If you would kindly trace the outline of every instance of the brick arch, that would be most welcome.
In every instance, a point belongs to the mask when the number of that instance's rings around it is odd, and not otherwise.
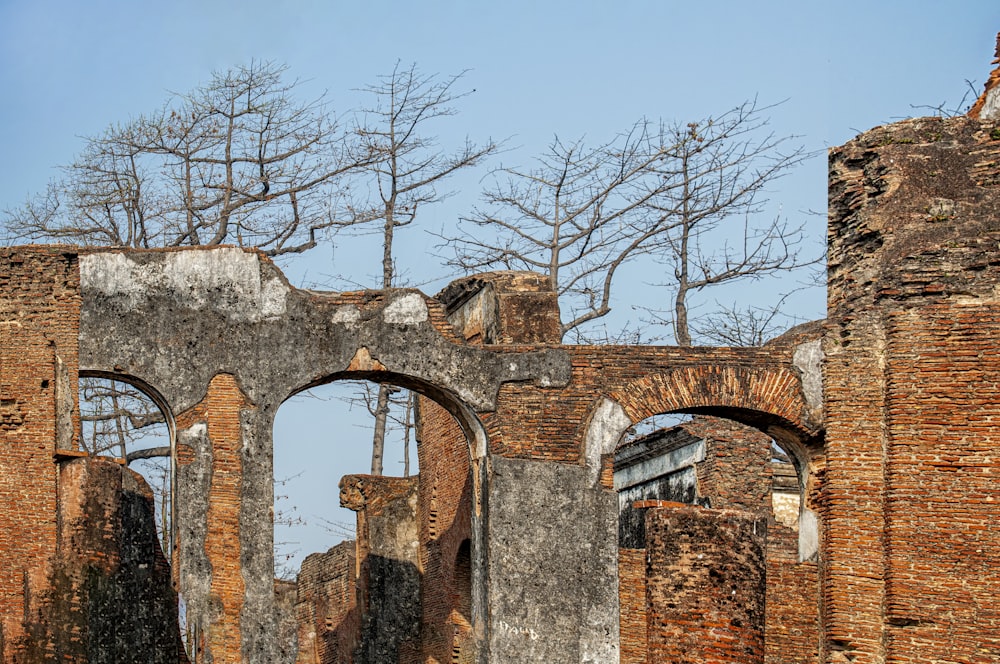
[[[728,365],[694,365],[643,376],[597,400],[590,416],[584,442],[586,462],[596,483],[601,466],[601,457],[614,451],[626,429],[649,417],[670,412],[681,412],[714,415],[752,426],[770,435],[795,458],[803,489],[812,483],[810,457],[821,450],[822,431],[806,423],[809,410],[798,374],[786,367],[752,367]],[[815,555],[818,542],[818,516],[803,502],[800,517],[799,557],[803,561]]]
[[[766,367],[762,368],[727,365],[698,365],[678,368],[641,377],[611,392],[609,396],[620,405],[633,424],[652,416],[668,412],[691,412],[718,415],[760,428],[774,426],[788,431],[800,439],[808,439],[817,433],[804,420],[809,408],[803,394],[800,377],[790,369],[782,367]]]

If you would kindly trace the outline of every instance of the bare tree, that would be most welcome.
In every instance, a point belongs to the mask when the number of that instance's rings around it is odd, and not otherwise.
[[[456,114],[454,103],[469,94],[456,89],[463,73],[445,78],[422,74],[414,65],[403,69],[398,62],[391,73],[380,78],[377,83],[363,90],[372,97],[372,105],[358,114],[353,131],[359,150],[369,162],[361,173],[359,186],[354,187],[354,198],[346,203],[346,219],[336,222],[339,227],[350,232],[378,232],[382,239],[381,287],[386,289],[401,286],[395,261],[394,246],[397,230],[412,224],[425,206],[445,200],[451,193],[439,189],[444,180],[458,171],[476,166],[499,149],[498,144],[490,140],[479,146],[468,140],[453,152],[441,148],[434,137],[427,134],[428,125],[435,120]],[[378,392],[374,409],[375,423],[371,473],[382,474],[385,429],[390,407],[391,387],[383,386]]]
[[[187,94],[173,94],[161,110],[108,128],[103,134],[88,139],[82,152],[45,191],[18,208],[6,210],[2,223],[9,240],[62,241],[88,245],[140,247],[233,244],[258,247],[271,256],[302,252],[316,245],[318,232],[335,224],[328,205],[349,173],[370,163],[372,158],[359,153],[352,135],[338,128],[322,98],[303,103],[296,100],[298,82],[285,82],[285,66],[253,61],[249,65],[214,74],[208,83]],[[170,453],[163,448],[125,450],[125,444],[143,430],[142,420],[152,412],[129,385],[90,378],[81,380],[81,403],[93,437],[85,442],[95,454],[114,447],[129,461]]]
[[[2,220],[6,240],[59,241],[86,245],[119,246],[139,248],[223,244],[257,247],[272,256],[304,252],[316,245],[320,233],[336,224],[329,211],[347,175],[371,162],[370,156],[356,151],[358,141],[335,122],[323,98],[300,103],[298,82],[285,80],[286,68],[272,63],[256,62],[213,75],[208,83],[187,94],[173,94],[160,110],[110,127],[101,135],[89,138],[80,154],[45,191],[20,207],[6,210]],[[155,491],[165,492],[170,446],[162,437],[155,445],[142,444],[150,425],[163,422],[162,416],[146,396],[126,383],[95,378],[82,378],[80,400],[84,448],[91,453],[116,455],[144,473]],[[158,507],[164,520],[169,497],[161,494]],[[290,517],[280,510],[275,517],[279,522]]]
[[[690,296],[726,283],[753,281],[778,273],[786,273],[814,265],[823,257],[820,251],[804,256],[804,224],[793,224],[778,216],[760,220],[768,202],[768,187],[810,156],[792,137],[778,137],[768,128],[767,107],[759,107],[755,101],[748,101],[721,115],[696,122],[665,124],[660,127],[661,144],[671,146],[656,171],[672,181],[674,186],[660,188],[645,206],[659,229],[655,242],[657,261],[667,265],[673,279],[660,285],[673,292],[672,312],[661,320],[671,323],[677,345],[691,345]]]
[[[295,99],[297,83],[284,81],[285,68],[271,63],[256,62],[214,75],[209,83],[186,95],[174,94],[160,111],[109,128],[102,136],[90,138],[78,159],[63,169],[64,177],[51,184],[45,193],[6,213],[5,228],[13,240],[60,240],[86,244],[138,247],[231,244],[258,247],[270,255],[302,252],[316,245],[318,232],[333,225],[328,208],[331,192],[345,175],[370,161],[350,149],[352,144],[333,120],[322,98],[302,104]]]
[[[568,145],[556,137],[533,169],[501,168],[492,187],[484,193],[486,206],[464,221],[465,233],[445,240],[456,251],[451,263],[469,273],[486,268],[528,269],[546,273],[567,314],[562,333],[574,332],[578,339],[593,341],[592,332],[581,332],[581,327],[607,315],[611,310],[614,280],[622,266],[643,256],[669,263],[675,280],[664,285],[675,290],[673,314],[654,322],[672,323],[677,344],[691,344],[687,310],[688,296],[712,285],[739,279],[752,279],[814,263],[816,258],[799,258],[802,230],[777,219],[762,227],[755,226],[756,214],[764,208],[766,187],[809,156],[789,138],[779,138],[766,131],[768,122],[755,102],[748,102],[719,117],[677,126],[661,122],[655,130],[645,120],[606,144],[587,149],[581,140]],[[609,337],[636,339],[638,333],[633,329]]]
[[[532,169],[506,168],[496,171],[493,186],[484,193],[485,207],[476,210],[472,216],[462,220],[462,234],[444,239],[456,252],[450,263],[468,273],[490,268],[527,269],[545,273],[569,317],[562,325],[563,334],[610,313],[613,281],[620,267],[641,254],[648,253],[660,229],[650,222],[645,207],[663,186],[671,186],[671,181],[653,176],[654,167],[663,159],[664,150],[646,122],[641,120],[625,133],[604,144],[589,148],[582,139],[567,144],[556,136]]]

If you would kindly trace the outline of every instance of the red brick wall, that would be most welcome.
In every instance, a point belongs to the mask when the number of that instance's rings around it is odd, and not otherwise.
[[[668,347],[566,346],[572,365],[572,380],[566,388],[545,388],[523,383],[507,384],[501,387],[497,411],[484,419],[490,438],[491,452],[505,457],[580,463],[585,428],[601,395],[606,395],[621,405],[634,423],[663,412],[698,409],[702,413],[728,417],[760,427],[778,427],[790,437],[813,442],[821,424],[809,421],[809,409],[803,398],[798,375],[790,368],[792,345],[776,345],[763,348],[674,348]]]
[[[12,661],[24,634],[21,618],[40,610],[34,599],[41,596],[47,582],[49,560],[56,550],[56,495],[57,469],[52,457],[58,445],[56,404],[59,396],[74,402],[78,363],[77,343],[80,305],[76,256],[64,254],[57,248],[22,249],[0,249],[0,444],[4,450],[0,458],[0,564],[0,633],[3,637],[3,661]],[[61,444],[74,446],[79,422],[64,417],[64,421],[74,422]],[[61,380],[56,368],[58,357],[66,371]],[[68,387],[70,395],[56,394]]]
[[[620,664],[645,664],[647,658],[646,571],[646,549],[627,549],[619,548],[619,596],[621,616],[620,621]]]
[[[887,650],[897,661],[1000,661],[1000,496],[998,488],[1000,402],[996,388],[1000,383],[1000,304],[961,304],[939,303],[916,310],[894,312],[889,321],[888,371],[888,423],[886,544],[887,548],[886,593]]]
[[[765,515],[771,510],[771,438],[757,430],[726,419],[711,417],[697,417],[682,425],[689,433],[706,441],[706,459],[698,467],[698,494],[711,500],[711,508],[735,508]]]
[[[996,598],[1000,593],[1000,561],[994,529],[1000,515],[996,492],[995,439],[998,308],[996,291],[1000,270],[995,257],[1000,235],[1000,196],[997,189],[1000,152],[992,123],[966,119],[923,118],[877,128],[830,152],[829,307],[831,330],[826,342],[827,480],[822,502],[824,508],[823,623],[826,662],[1000,661],[1000,623]]]
[[[420,473],[418,516],[420,527],[422,582],[422,641],[423,657],[451,663],[456,648],[460,653],[471,629],[469,609],[471,598],[467,596],[470,589],[456,582],[455,564],[462,544],[471,538],[472,484],[469,444],[464,433],[451,415],[431,400],[421,397],[419,406],[421,431],[418,449]]]
[[[772,520],[768,526],[766,569],[767,591],[765,641],[765,664],[802,664],[818,662],[820,636],[819,613],[819,579],[816,561],[798,562],[798,532]]]
[[[752,514],[735,510],[718,510],[687,506],[650,509],[647,513],[647,587],[648,663],[751,664],[764,661],[765,547],[763,522]]]
[[[360,616],[357,609],[355,541],[344,541],[326,552],[309,555],[303,562],[297,580],[296,619],[299,627],[297,664],[320,664],[350,661],[360,629]]]

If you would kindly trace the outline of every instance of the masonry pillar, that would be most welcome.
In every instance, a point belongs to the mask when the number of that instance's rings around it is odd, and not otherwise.
[[[646,518],[647,556],[647,608],[648,662],[662,664],[762,664],[764,660],[766,519],[744,511],[706,509],[695,506],[675,505],[647,510]]]
[[[31,638],[25,627],[45,608],[39,604],[47,588],[50,562],[57,550],[57,467],[52,454],[75,449],[79,425],[75,404],[78,359],[76,341],[79,332],[80,302],[75,258],[53,248],[0,248],[0,451],[0,649],[0,661],[11,662],[22,656]]]
[[[179,417],[178,451],[179,563],[180,592],[187,609],[187,622],[197,647],[196,662],[240,662],[279,661],[274,602],[273,536],[270,510],[273,499],[270,433],[271,419],[251,403],[232,374],[218,374],[210,381],[205,400]]]

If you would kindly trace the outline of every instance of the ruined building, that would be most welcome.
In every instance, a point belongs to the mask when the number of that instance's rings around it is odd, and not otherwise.
[[[140,252],[51,246],[0,250],[0,649],[3,662],[180,662],[297,662],[740,662],[854,664],[1000,661],[1000,490],[1000,120],[983,117],[911,120],[873,130],[830,152],[828,316],[758,348],[698,348],[559,345],[557,301],[535,274],[499,273],[463,279],[434,299],[412,290],[329,293],[296,290],[261,254],[232,248]],[[421,393],[420,474],[415,479],[345,477],[341,499],[358,512],[359,541],[308,558],[295,587],[274,582],[272,424],[278,405],[303,389],[347,377],[394,383]],[[166,555],[157,542],[148,487],[122,464],[79,451],[78,377],[115,377],[149,393],[168,419],[172,447],[174,518]],[[699,415],[665,440],[618,444],[633,425],[662,412]],[[681,491],[638,495],[620,504],[618,491],[648,483]],[[796,473],[772,460],[772,439],[788,454]],[[180,638],[178,596],[193,633]],[[764,434],[733,433],[723,419],[747,425]],[[627,476],[644,463],[643,479]]]

